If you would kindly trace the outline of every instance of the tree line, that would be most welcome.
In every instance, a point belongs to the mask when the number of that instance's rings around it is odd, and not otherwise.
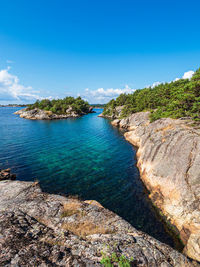
[[[71,108],[71,111],[73,111],[79,114],[86,113],[90,110],[89,109],[90,106],[88,102],[83,100],[81,97],[79,97],[75,98],[70,96],[63,99],[58,99],[54,100],[44,99],[40,101],[38,100],[33,104],[28,105],[27,109],[30,110],[37,108],[40,109],[48,111],[51,111],[52,113],[59,114],[65,114],[67,109]]]
[[[160,118],[171,117],[171,118],[190,117],[196,120],[200,120],[200,67],[194,74],[191,79],[181,79],[168,83],[163,83],[156,86],[137,90],[131,94],[121,94],[116,100],[112,99],[109,103],[106,104],[103,114],[110,116],[115,112],[115,107],[119,106],[123,106],[121,117],[126,117],[131,114],[136,112],[147,111],[151,111],[151,121],[154,121]]]

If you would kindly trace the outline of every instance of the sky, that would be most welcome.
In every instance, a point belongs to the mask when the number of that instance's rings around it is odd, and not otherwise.
[[[200,0],[136,0],[34,0],[0,0],[0,104],[17,103],[33,103],[37,99],[50,98],[62,98],[68,96],[80,96],[92,103],[104,103],[124,92],[130,93],[137,89],[163,82],[169,82],[178,78],[191,76],[192,71],[200,67],[200,23],[199,16]]]

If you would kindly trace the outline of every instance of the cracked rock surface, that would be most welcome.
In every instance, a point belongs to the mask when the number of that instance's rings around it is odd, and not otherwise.
[[[160,266],[164,267],[177,266],[199,266],[196,262],[190,260],[180,253],[142,232],[137,230],[117,215],[103,207],[95,201],[81,201],[77,199],[68,198],[58,195],[47,194],[42,192],[38,183],[6,180],[0,182],[0,266],[101,266],[100,261],[102,257],[102,252],[109,256],[114,252],[119,256],[123,255],[129,258],[133,257],[132,266]]]
[[[138,148],[137,152],[138,166],[142,180],[150,192],[150,197],[152,201],[162,212],[171,223],[176,227],[185,246],[184,252],[190,257],[196,260],[200,261],[200,125],[187,119],[176,119],[164,118],[150,123],[149,118],[149,112],[139,112],[132,115],[124,119],[115,119],[112,124],[128,130],[125,134],[125,138],[131,143]]]

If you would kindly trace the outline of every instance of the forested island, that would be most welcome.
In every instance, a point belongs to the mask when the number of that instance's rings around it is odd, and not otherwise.
[[[85,101],[80,97],[75,98],[73,97],[67,97],[63,99],[52,100],[46,99],[39,101],[38,99],[34,104],[30,104],[26,106],[28,107],[14,113],[21,116],[19,117],[30,119],[41,119],[45,120],[58,119],[63,119],[71,117],[77,117],[93,112],[93,108],[91,107],[87,101]]]
[[[189,117],[195,120],[200,120],[200,67],[195,73],[191,79],[179,79],[175,81],[168,83],[163,83],[158,85],[158,86],[141,89],[136,90],[133,94],[121,94],[116,100],[112,99],[105,107],[103,115],[108,116],[113,116],[117,115],[117,111],[116,107],[123,107],[120,113],[120,118],[124,118],[128,116],[133,113],[144,111],[151,111],[150,120],[154,121],[161,118],[165,118],[169,117],[172,118]]]
[[[24,104],[8,104],[4,105],[0,105],[0,107],[25,107],[28,105]]]

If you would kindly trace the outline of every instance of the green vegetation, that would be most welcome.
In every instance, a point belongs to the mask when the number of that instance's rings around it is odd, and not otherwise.
[[[111,267],[115,266],[124,267],[130,267],[131,265],[131,261],[132,263],[133,259],[132,257],[130,260],[123,255],[122,254],[119,258],[114,252],[110,257],[105,255],[104,253],[102,256],[102,258],[100,262],[104,267]]]
[[[198,69],[190,80],[188,79],[180,79],[176,81],[169,83],[164,83],[152,88],[152,87],[137,90],[132,94],[122,94],[115,100],[111,100],[105,107],[103,114],[108,116],[112,116],[112,114],[115,114],[115,107],[120,106],[124,106],[121,113],[121,118],[126,117],[131,114],[136,112],[147,111],[151,111],[151,121],[154,121],[160,118],[171,117],[171,118],[190,117],[196,120],[200,120],[200,69]]]
[[[37,100],[34,104],[28,105],[28,110],[35,109],[33,108],[38,108],[47,111],[51,111],[52,113],[59,114],[66,114],[66,110],[70,108],[72,109],[69,111],[73,111],[79,114],[87,113],[89,111],[89,107],[90,107],[89,103],[85,101],[79,97],[76,98],[72,97],[65,97],[67,98],[54,100],[51,101],[47,99],[41,100],[42,101]]]

